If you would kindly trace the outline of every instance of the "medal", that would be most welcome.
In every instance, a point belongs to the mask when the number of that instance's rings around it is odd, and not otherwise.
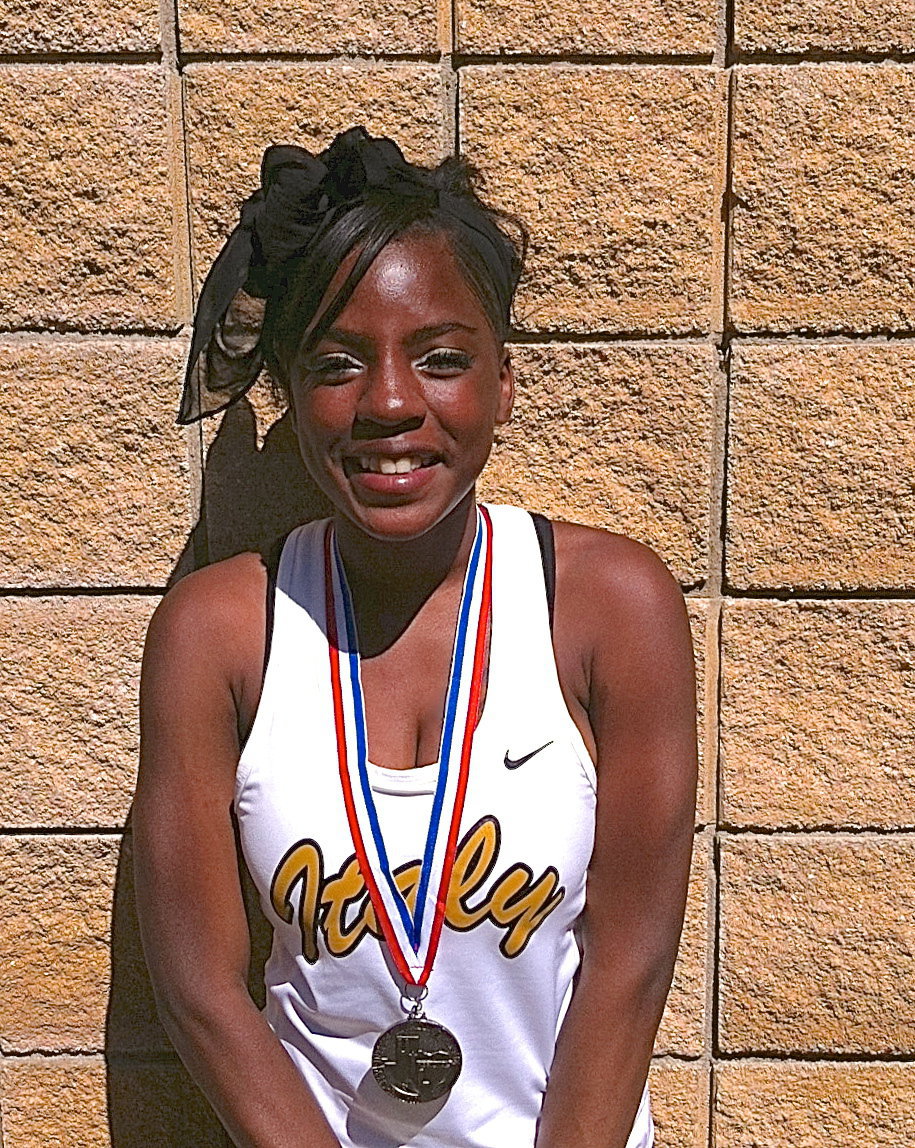
[[[445,701],[439,759],[439,772],[413,907],[409,906],[396,884],[381,831],[367,770],[367,736],[355,618],[342,560],[330,524],[325,537],[325,575],[327,628],[335,726],[342,793],[357,860],[382,934],[395,965],[414,1001],[408,1019],[383,1032],[373,1048],[372,1069],[379,1086],[391,1095],[412,1103],[428,1101],[447,1095],[461,1071],[462,1056],[457,1040],[445,1027],[424,1016],[422,1005],[442,932],[466,789],[474,729],[481,696],[487,633],[491,609],[492,555],[492,525],[486,509],[478,508],[476,531],[464,580]]]
[[[462,1056],[459,1044],[453,1034],[442,1025],[418,1015],[393,1026],[380,1035],[375,1044],[372,1055],[372,1071],[377,1082],[385,1092],[409,1103],[433,1101],[447,1095],[461,1072]]]

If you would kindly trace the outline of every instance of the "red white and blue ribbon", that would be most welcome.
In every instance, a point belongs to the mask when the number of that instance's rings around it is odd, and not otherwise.
[[[346,812],[358,862],[381,930],[398,970],[408,984],[423,986],[429,978],[441,935],[467,785],[473,736],[482,692],[492,593],[492,524],[486,509],[481,507],[462,591],[445,703],[439,758],[439,771],[413,910],[397,886],[383,837],[369,777],[366,720],[354,613],[345,571],[330,523],[325,538],[325,583],[332,694],[340,776]]]

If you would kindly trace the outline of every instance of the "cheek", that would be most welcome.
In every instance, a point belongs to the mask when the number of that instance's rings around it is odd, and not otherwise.
[[[294,409],[296,414],[295,422],[297,434],[304,450],[309,447],[324,445],[334,437],[348,430],[352,421],[352,413],[341,389],[327,388],[319,388],[297,396]]]

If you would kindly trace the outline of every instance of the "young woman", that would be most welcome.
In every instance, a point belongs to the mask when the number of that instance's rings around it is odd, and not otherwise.
[[[648,1148],[655,1139],[645,1078],[679,943],[690,857],[696,775],[693,661],[684,603],[678,585],[651,550],[620,535],[538,518],[516,507],[478,506],[474,489],[498,427],[511,416],[514,380],[505,340],[522,257],[503,220],[480,202],[458,160],[429,170],[408,164],[392,142],[352,128],[317,158],[300,148],[268,148],[261,185],[212,270],[198,304],[182,421],[224,407],[247,389],[265,360],[288,396],[305,466],[334,509],[330,519],[296,528],[285,542],[274,582],[259,557],[247,553],[189,575],[164,598],[150,626],[142,678],[142,764],[133,814],[138,898],[146,954],[165,1028],[237,1145],[255,1148]],[[274,930],[263,1014],[246,991],[249,945],[236,850],[236,834]],[[233,315],[262,299],[257,338],[239,339]]]

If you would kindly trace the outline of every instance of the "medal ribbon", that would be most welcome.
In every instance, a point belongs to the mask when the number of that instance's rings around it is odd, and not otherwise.
[[[481,695],[492,592],[492,525],[487,511],[481,507],[477,513],[477,526],[462,591],[447,689],[439,756],[439,773],[412,911],[397,885],[389,861],[368,776],[366,722],[355,621],[350,592],[331,524],[325,535],[325,583],[327,626],[334,718],[340,775],[345,808],[357,859],[379,926],[397,968],[408,984],[423,986],[429,978],[441,935],[467,784],[473,736]]]

